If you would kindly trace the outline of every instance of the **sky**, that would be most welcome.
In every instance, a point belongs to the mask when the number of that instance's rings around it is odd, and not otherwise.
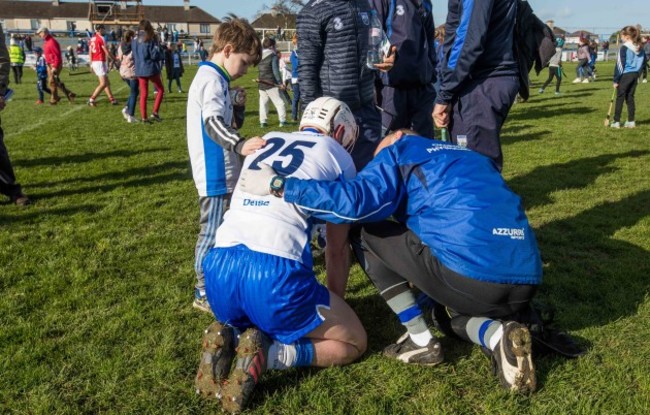
[[[555,21],[555,25],[569,31],[584,30],[599,34],[609,34],[618,30],[624,26],[640,24],[646,28],[650,28],[650,9],[647,5],[648,0],[622,0],[618,1],[606,0],[528,0],[537,15],[543,20],[551,19]],[[190,0],[191,5],[198,6],[216,17],[221,18],[231,12],[239,16],[252,20],[257,13],[263,6],[272,4],[274,0]],[[437,25],[442,24],[446,16],[446,0],[432,0],[435,21]],[[182,5],[184,0],[144,0],[144,5]]]

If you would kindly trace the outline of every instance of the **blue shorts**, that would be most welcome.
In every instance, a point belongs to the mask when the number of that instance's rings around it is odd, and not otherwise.
[[[205,276],[207,299],[218,321],[243,329],[255,326],[276,340],[286,344],[293,343],[318,327],[324,320],[319,311],[319,307],[330,308],[329,290],[318,282],[312,269],[297,261],[250,250],[243,245],[225,248],[211,248],[202,264]]]

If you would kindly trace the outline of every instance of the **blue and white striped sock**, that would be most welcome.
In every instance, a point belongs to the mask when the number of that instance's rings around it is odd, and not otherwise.
[[[470,317],[466,325],[466,332],[472,342],[476,344],[487,348],[493,351],[503,335],[503,326],[501,322],[482,317]]]
[[[430,332],[424,319],[422,311],[418,305],[413,291],[409,289],[406,282],[383,291],[381,294],[391,309],[398,317],[407,330],[412,341],[419,346],[425,347],[433,337]]]

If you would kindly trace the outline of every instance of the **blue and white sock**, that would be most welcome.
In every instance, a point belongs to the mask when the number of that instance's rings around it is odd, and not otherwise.
[[[269,349],[267,359],[267,369],[284,370],[294,367],[300,367],[311,366],[314,359],[315,351],[314,346],[310,339],[306,338],[300,338],[297,342],[290,344],[286,344],[276,341],[273,342]]]
[[[433,337],[428,328],[424,319],[421,309],[418,305],[414,293],[405,282],[384,290],[381,294],[391,309],[398,317],[400,321],[406,328],[412,341],[416,344],[421,347],[427,346],[429,342]]]
[[[503,335],[503,325],[501,322],[482,317],[470,317],[466,325],[466,332],[471,341],[476,344],[487,348],[493,351]]]

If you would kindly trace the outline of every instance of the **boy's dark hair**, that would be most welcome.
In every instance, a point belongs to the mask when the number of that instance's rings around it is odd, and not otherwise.
[[[229,44],[233,47],[235,53],[245,53],[254,57],[254,65],[257,65],[261,59],[261,43],[254,28],[249,24],[247,20],[239,18],[234,18],[221,23],[217,28],[213,37],[213,42],[210,49],[209,59],[212,59],[214,54],[220,52]]]

